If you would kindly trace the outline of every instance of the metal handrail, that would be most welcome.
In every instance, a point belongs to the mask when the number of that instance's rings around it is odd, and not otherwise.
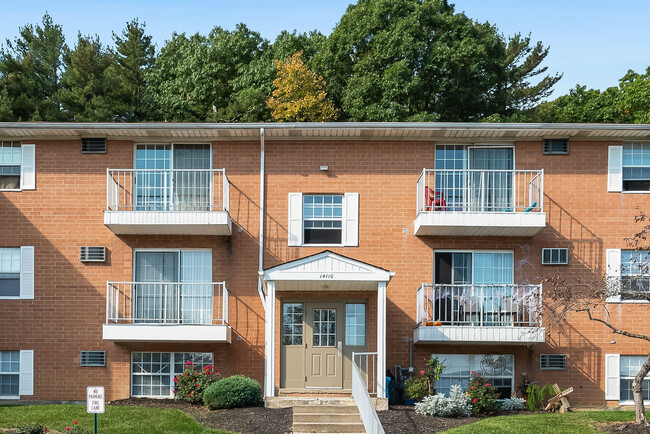
[[[366,433],[383,434],[384,430],[371,399],[369,390],[371,383],[376,395],[376,385],[377,381],[372,381],[371,378],[377,374],[375,361],[378,356],[378,352],[352,352],[352,396],[359,410]],[[361,359],[365,358],[365,363],[357,364],[357,358]],[[359,365],[365,366],[365,378]],[[371,368],[368,363],[371,358],[373,362]]]

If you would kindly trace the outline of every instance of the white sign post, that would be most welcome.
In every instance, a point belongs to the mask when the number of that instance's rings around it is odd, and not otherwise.
[[[98,413],[105,413],[105,394],[103,386],[87,386],[87,412],[95,415],[94,416],[95,434],[99,433],[98,432]]]

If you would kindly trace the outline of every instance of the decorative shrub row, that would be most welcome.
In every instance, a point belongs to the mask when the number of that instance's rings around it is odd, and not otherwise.
[[[240,375],[236,375],[223,379],[207,387],[203,394],[203,403],[211,409],[225,409],[239,407],[254,406],[260,404],[261,391],[261,387],[258,382],[250,378]]]

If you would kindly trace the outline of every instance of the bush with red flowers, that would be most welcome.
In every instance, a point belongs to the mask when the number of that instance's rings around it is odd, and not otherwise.
[[[202,369],[198,369],[191,361],[187,361],[183,373],[178,375],[174,379],[174,395],[176,399],[180,399],[194,404],[203,402],[203,394],[206,388],[220,379],[221,377],[219,370],[210,365],[206,366]]]
[[[497,398],[500,396],[495,387],[490,384],[490,380],[486,378],[479,373],[471,371],[468,387],[466,393],[472,406],[472,414],[490,414],[495,412],[498,408]]]

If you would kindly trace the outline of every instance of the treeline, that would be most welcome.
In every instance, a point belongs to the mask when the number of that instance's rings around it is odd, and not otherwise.
[[[157,51],[143,23],[133,19],[107,45],[96,36],[79,35],[71,48],[64,39],[62,28],[46,14],[40,24],[23,26],[14,41],[7,41],[0,52],[0,121],[98,121],[121,122],[161,121],[180,122],[253,122],[282,120],[395,121],[521,121],[542,119],[565,122],[578,99],[593,101],[595,91],[576,88],[585,95],[567,95],[568,101],[541,104],[562,75],[548,75],[543,64],[549,48],[520,34],[505,38],[494,25],[474,21],[443,0],[361,0],[348,8],[329,38],[317,31],[306,33],[282,31],[272,43],[241,23],[233,31],[216,27],[207,35],[173,34]],[[305,104],[287,104],[305,97],[304,87],[313,88],[321,109],[294,114]],[[603,121],[624,121],[612,112],[603,116]],[[278,117],[278,96],[282,95],[284,117]],[[602,95],[612,96],[606,90],[593,105],[608,104]],[[283,61],[289,65],[285,72],[280,69]],[[305,78],[313,77],[313,84],[305,84]],[[626,103],[616,97],[623,111]],[[303,52],[297,64],[294,54]],[[291,70],[301,78],[294,81]]]

